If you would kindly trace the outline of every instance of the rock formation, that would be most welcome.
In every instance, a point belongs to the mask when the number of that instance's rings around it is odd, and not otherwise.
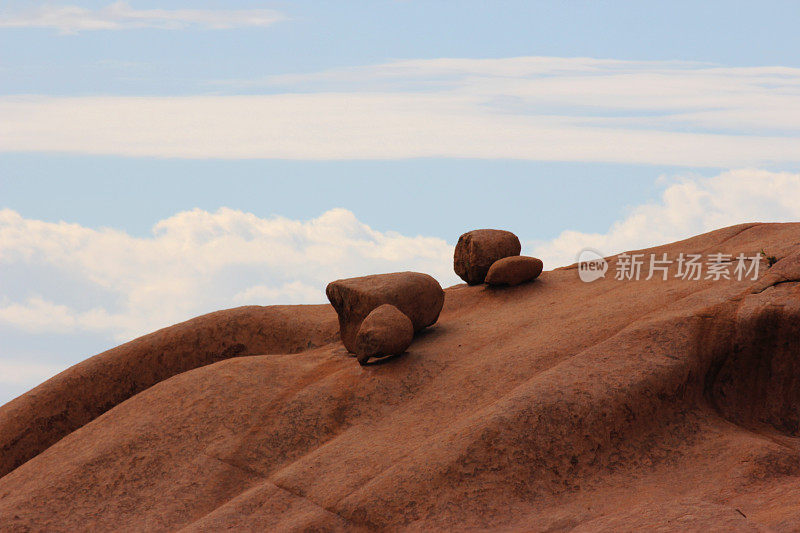
[[[756,255],[762,248],[779,260],[770,270],[763,263],[757,280],[681,280],[672,264],[667,280],[618,281],[611,276],[581,283],[575,266],[543,272],[535,282],[496,292],[463,285],[446,289],[447,298],[434,331],[416,336],[412,350],[366,372],[352,361],[338,340],[335,314],[329,305],[239,309],[214,313],[151,335],[87,360],[0,408],[1,457],[19,458],[0,480],[0,530],[11,531],[427,530],[638,531],[790,531],[800,529],[800,436],[797,428],[800,271],[793,266],[800,252],[800,224],[743,224],[636,253]],[[361,310],[361,293],[341,287],[338,299]],[[608,272],[620,266],[612,256]]]
[[[247,306],[212,313],[154,332],[90,358],[64,371],[28,393],[0,407],[0,477],[44,450],[65,436],[122,402],[150,387],[177,374],[233,357],[267,353],[295,353],[337,340],[337,327],[335,315],[329,306]]]
[[[512,286],[535,279],[540,275],[543,269],[543,264],[540,259],[526,256],[511,256],[500,259],[491,265],[484,281],[490,285],[507,285]]]
[[[454,269],[457,275],[470,285],[483,283],[488,270],[494,262],[505,257],[520,255],[521,245],[517,236],[508,231],[492,229],[479,229],[462,234],[457,243],[454,254]]]
[[[401,273],[381,274],[333,281],[326,287],[326,295],[339,316],[341,338],[344,345],[350,352],[357,353],[355,338],[361,323],[368,314],[381,305],[388,304],[395,306],[412,321],[415,333],[435,323],[441,311],[444,301],[444,293],[438,282],[427,274],[412,272],[399,272]]]
[[[413,325],[410,319],[393,305],[385,304],[378,307],[368,314],[360,326],[355,341],[355,352],[360,364],[364,364],[372,357],[378,357],[402,354],[410,345],[413,339],[414,331]]]

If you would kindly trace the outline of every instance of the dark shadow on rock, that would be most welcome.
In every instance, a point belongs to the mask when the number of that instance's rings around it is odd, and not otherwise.
[[[484,287],[484,291],[491,293],[501,293],[506,291],[510,291],[542,286],[543,286],[542,282],[538,278],[531,280],[515,285],[492,285],[486,284]]]
[[[706,390],[712,403],[723,417],[734,423],[750,428],[767,425],[786,435],[794,437],[800,436],[800,305],[798,301],[800,290],[796,283],[785,283],[768,291],[746,298],[739,309],[735,334],[732,339],[729,353],[711,369]]]
[[[416,333],[414,337],[414,342],[427,338],[437,337],[443,333],[447,331],[447,328],[437,324],[435,325],[424,329]]]
[[[374,358],[367,362],[361,366],[375,366],[380,365],[387,364],[404,356],[409,352],[402,352],[404,353],[394,355],[390,355],[385,357],[375,359]]]

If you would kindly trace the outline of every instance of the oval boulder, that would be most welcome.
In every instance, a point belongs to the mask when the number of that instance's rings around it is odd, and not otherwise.
[[[407,316],[394,306],[389,304],[384,304],[373,310],[362,322],[355,339],[355,350],[359,363],[363,365],[372,357],[380,357],[400,354],[406,351],[413,339],[414,331],[413,324]]]
[[[541,273],[543,269],[543,262],[537,258],[525,256],[515,256],[501,259],[497,261],[490,267],[485,279],[486,283],[493,285],[507,285],[511,286],[520,284],[537,278]]]

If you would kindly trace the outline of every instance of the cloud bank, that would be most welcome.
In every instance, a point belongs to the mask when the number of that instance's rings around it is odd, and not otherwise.
[[[156,223],[150,235],[138,237],[110,228],[95,229],[64,222],[55,223],[26,218],[9,208],[0,212],[0,328],[21,340],[17,345],[6,342],[0,358],[0,403],[19,393],[52,375],[58,367],[59,354],[28,356],[29,340],[55,335],[62,340],[77,336],[100,339],[109,346],[212,310],[248,304],[325,303],[324,287],[331,279],[407,269],[430,273],[445,286],[461,282],[452,271],[453,235],[449,240],[428,236],[407,236],[393,232],[379,232],[360,221],[347,209],[332,209],[311,220],[293,220],[281,217],[264,218],[224,207],[213,213],[197,209],[180,213]],[[524,243],[523,252],[543,258],[546,270],[573,263],[582,247],[594,247],[608,254],[665,243],[740,222],[800,221],[800,174],[740,168],[710,177],[688,175],[665,179],[661,198],[633,208],[607,230],[589,234],[567,230],[551,241],[536,240],[533,220],[530,233],[519,232]]]
[[[374,159],[441,157],[611,162],[725,168],[794,165],[800,162],[800,69],[781,67],[734,68],[679,62],[520,57],[503,59],[445,59],[405,61],[301,75],[276,76],[254,80],[223,80],[214,87],[230,91],[268,90],[271,94],[158,97],[81,97],[7,96],[0,99],[0,151],[17,152],[37,151],[188,158]]]
[[[335,278],[400,270],[419,270],[431,273],[444,283],[454,283],[456,279],[449,266],[453,249],[443,239],[378,232],[357,220],[349,210],[333,209],[312,220],[300,221],[279,217],[265,218],[223,207],[214,213],[201,210],[184,211],[155,224],[151,236],[137,237],[112,229],[92,229],[75,224],[46,222],[25,218],[11,209],[0,210],[0,267],[19,279],[8,280],[31,291],[11,300],[9,295],[0,295],[0,324],[35,333],[90,331],[109,332],[120,342],[214,309],[247,304],[277,304],[324,303],[324,286]],[[60,294],[59,286],[69,284],[83,287],[77,294]],[[36,289],[44,284],[49,288],[49,295]]]
[[[672,242],[724,227],[747,222],[800,222],[800,173],[772,172],[755,169],[738,169],[707,177],[689,175],[676,177],[668,182],[659,201],[648,203],[632,208],[628,215],[613,224],[606,232],[586,233],[568,230],[563,232],[555,239],[547,242],[532,240],[526,243],[529,250],[535,255],[546,259],[545,264],[562,266],[574,263],[580,250],[587,247],[595,248],[608,255]]]
[[[151,28],[169,30],[179,30],[193,27],[204,29],[229,29],[247,27],[266,27],[284,19],[280,12],[264,9],[242,10],[164,9],[150,9],[138,10],[131,7],[127,2],[119,1],[99,9],[90,9],[77,6],[44,6],[37,9],[19,13],[0,13],[0,27],[23,28],[54,28],[62,34],[75,34],[82,31],[103,30],[117,30]]]

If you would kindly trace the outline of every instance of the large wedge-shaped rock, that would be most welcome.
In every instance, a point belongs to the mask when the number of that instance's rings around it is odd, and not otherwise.
[[[481,229],[471,231],[461,235],[456,246],[454,256],[454,269],[456,274],[470,285],[483,283],[489,269],[493,263],[500,259],[511,256],[519,256],[521,249],[521,245],[517,236],[508,231],[491,229]]]
[[[363,320],[371,311],[384,304],[390,304],[396,307],[410,319],[416,332],[435,323],[443,306],[444,292],[438,282],[427,274],[412,272],[399,272],[401,273],[381,274],[333,281],[327,286],[326,293],[329,300],[337,312],[339,319],[341,338],[346,348],[356,354],[355,338]]]

